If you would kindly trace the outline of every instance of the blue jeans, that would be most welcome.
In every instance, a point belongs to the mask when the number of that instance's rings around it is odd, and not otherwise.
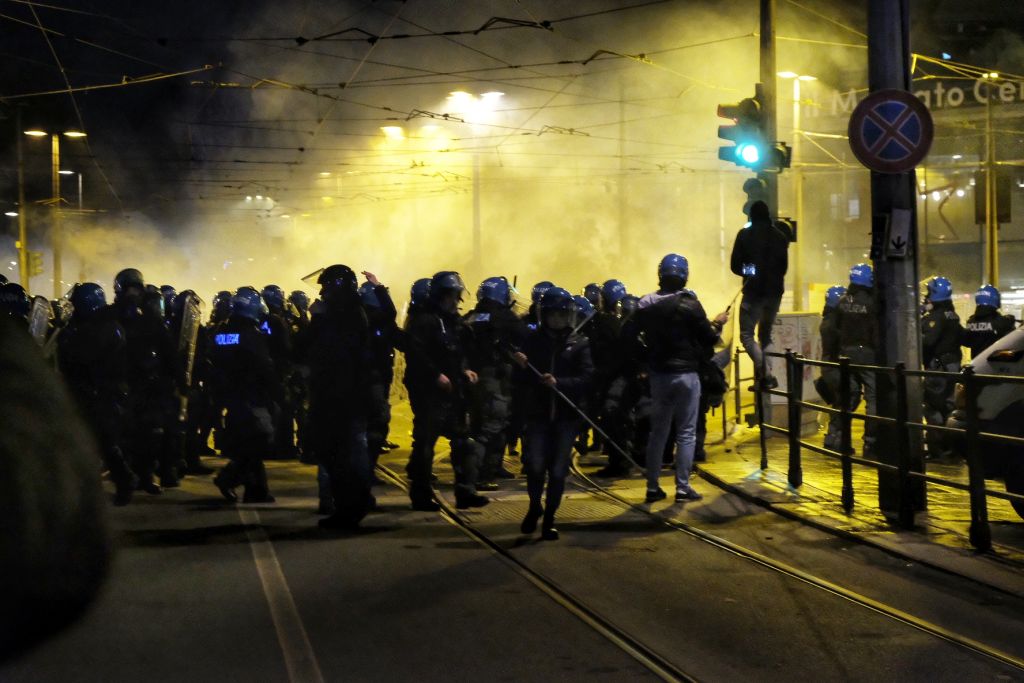
[[[748,296],[744,294],[741,302],[739,319],[741,343],[753,363],[755,375],[760,377],[762,369],[763,357],[763,350],[771,345],[771,340],[772,329],[780,306],[781,296]],[[767,364],[767,374],[771,375],[770,364]],[[755,340],[755,326],[757,330],[757,340]]]
[[[547,494],[545,504],[545,515],[552,519],[561,502],[569,469],[572,445],[579,431],[579,423],[575,420],[558,420],[552,421],[528,420],[523,439],[523,457],[531,508],[540,508],[546,477],[547,481]]]
[[[679,373],[650,372],[650,381],[652,405],[651,430],[646,453],[647,491],[655,491],[660,488],[659,479],[666,442],[673,423],[676,429],[675,463],[676,467],[676,492],[689,491],[689,475],[693,464],[700,397],[700,380],[696,371]]]

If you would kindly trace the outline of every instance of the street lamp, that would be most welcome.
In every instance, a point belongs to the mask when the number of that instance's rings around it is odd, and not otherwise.
[[[793,133],[792,154],[794,173],[794,200],[797,225],[803,228],[803,174],[801,166],[797,163],[802,146],[801,141],[802,132],[801,125],[801,83],[818,80],[815,76],[797,74],[791,71],[784,71],[776,74],[781,78],[793,81]],[[803,309],[803,284],[801,239],[796,241],[794,250],[793,289],[793,311],[799,311]]]
[[[77,175],[77,188],[78,210],[83,211],[83,180],[82,173],[69,170],[59,170],[60,175],[68,176]]]
[[[49,133],[41,129],[35,128],[25,130],[24,134],[30,137],[37,138],[51,135],[51,171],[53,226],[51,234],[51,247],[53,254],[53,272],[54,298],[59,298],[62,294],[62,257],[63,235],[60,206],[60,136],[76,139],[86,137],[86,133],[76,130],[68,130],[61,133]],[[22,276],[24,284],[28,282],[27,239],[23,218],[19,217],[19,232],[20,244],[19,257],[22,261]]]

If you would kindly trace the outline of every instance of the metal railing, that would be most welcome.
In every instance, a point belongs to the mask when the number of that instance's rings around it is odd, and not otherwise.
[[[789,461],[787,478],[791,486],[798,487],[803,483],[802,454],[803,449],[840,461],[842,476],[841,503],[848,514],[854,507],[853,464],[895,473],[898,479],[898,522],[907,529],[914,526],[914,503],[913,482],[918,480],[968,492],[970,504],[969,542],[980,551],[991,550],[991,532],[988,521],[988,497],[1024,502],[1024,496],[987,488],[980,447],[982,442],[996,442],[1024,446],[1024,438],[980,431],[977,398],[983,386],[1004,383],[1024,385],[1024,377],[978,375],[969,365],[958,373],[935,371],[909,370],[901,363],[893,367],[853,364],[844,356],[837,362],[809,359],[787,350],[785,354],[769,352],[763,356],[786,359],[787,390],[765,389],[755,382],[756,409],[761,441],[761,469],[768,468],[767,433],[772,432],[787,436]],[[929,424],[909,418],[908,383],[914,379],[934,378],[955,379],[963,386],[966,417],[965,429]],[[963,435],[965,439],[968,483],[941,478],[913,469],[911,429],[923,434],[929,431]],[[896,400],[895,417],[856,413],[849,410],[851,372],[869,372],[891,376],[895,384]],[[897,454],[896,465],[853,455],[851,426],[854,419],[863,421],[866,426],[872,423],[894,425]],[[803,370],[805,366],[839,369],[839,409],[803,400]],[[826,413],[840,420],[840,451],[835,451],[801,439],[801,418],[803,409]],[[768,423],[765,418],[763,398],[766,394],[786,398],[788,428]],[[767,376],[766,358],[760,376]]]

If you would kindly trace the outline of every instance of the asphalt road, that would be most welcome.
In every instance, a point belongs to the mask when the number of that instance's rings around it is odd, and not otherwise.
[[[220,503],[208,478],[188,479],[183,488],[114,511],[122,545],[107,589],[85,619],[19,661],[0,669],[0,681],[145,681],[642,680],[654,678],[638,662],[537,589],[495,555],[439,515],[409,511],[404,494],[391,486],[377,490],[382,509],[367,518],[364,532],[346,537],[318,530],[312,467],[272,462],[270,469],[277,505],[232,507]],[[517,525],[526,505],[523,482],[515,481],[493,495],[495,503],[463,517],[521,561],[699,680],[1024,680],[1021,671],[657,523],[646,516],[574,486],[558,519],[563,538],[554,544],[521,537]],[[681,520],[1018,657],[1024,657],[1024,606],[1021,601],[789,522],[697,482],[708,498],[698,504],[656,506]],[[617,486],[623,496],[637,495],[635,479]],[[385,460],[399,468],[408,452],[400,451]],[[446,481],[447,463],[437,467]]]

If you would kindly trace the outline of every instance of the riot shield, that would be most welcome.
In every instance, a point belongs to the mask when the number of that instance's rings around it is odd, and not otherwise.
[[[36,295],[32,300],[32,304],[29,319],[29,332],[38,345],[42,347],[46,342],[51,320],[53,315],[51,305],[49,300],[42,296]]]
[[[189,293],[182,309],[182,317],[180,335],[178,341],[178,351],[179,357],[182,361],[183,381],[183,386],[191,388],[192,378],[198,334],[201,324],[201,299],[193,293]]]

